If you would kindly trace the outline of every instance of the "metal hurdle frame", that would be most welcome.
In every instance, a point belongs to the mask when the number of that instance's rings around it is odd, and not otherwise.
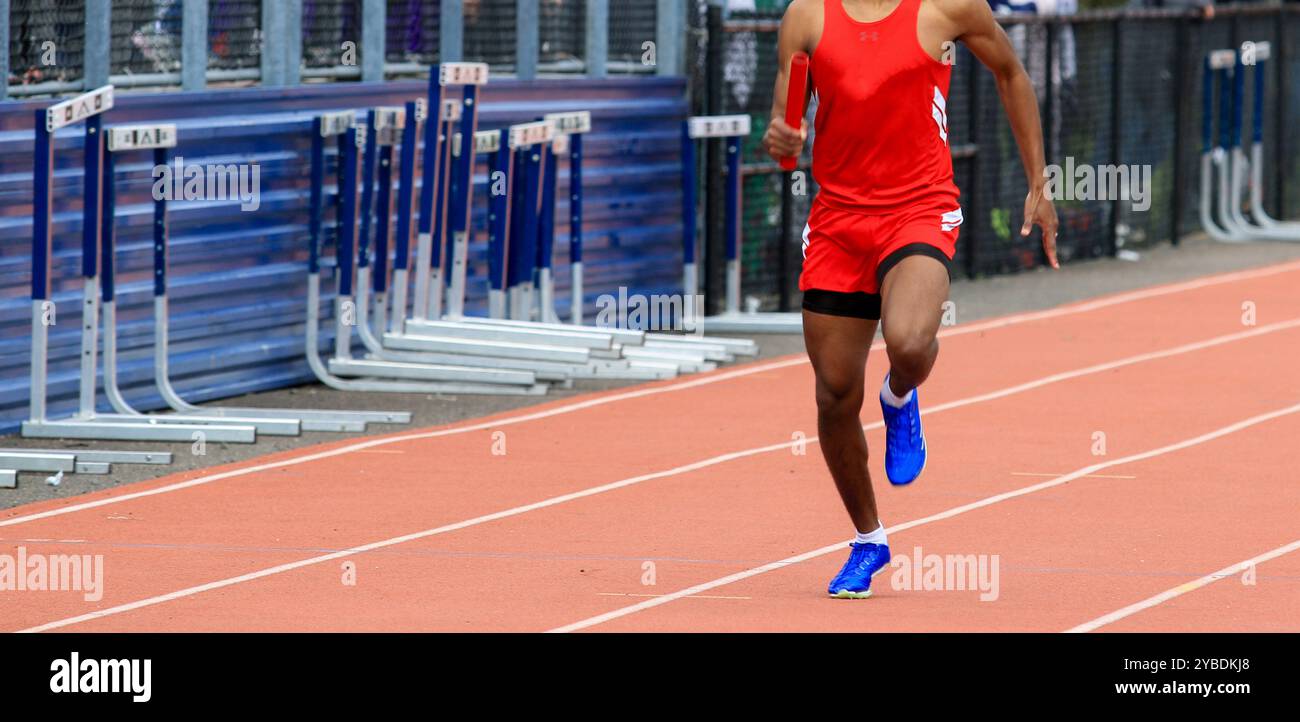
[[[1280,223],[1263,212],[1262,199],[1262,153],[1265,76],[1264,63],[1270,56],[1270,45],[1266,40],[1244,45],[1237,53],[1233,79],[1232,103],[1231,194],[1229,204],[1232,227],[1253,238],[1286,241],[1300,241],[1300,223]],[[1244,121],[1244,88],[1249,60],[1255,67],[1255,88],[1252,111],[1252,147],[1248,158],[1242,140]],[[1251,218],[1247,218],[1242,212],[1242,195],[1248,200]]]
[[[684,226],[683,243],[683,286],[687,294],[694,294],[699,289],[697,267],[696,232],[697,222],[695,140],[725,139],[727,156],[726,200],[725,204],[726,262],[725,308],[723,314],[704,318],[704,331],[740,333],[802,333],[802,317],[800,313],[746,311],[741,309],[741,279],[740,256],[742,228],[741,211],[743,201],[741,169],[741,140],[751,132],[750,116],[742,114],[722,116],[697,116],[686,119],[682,129],[682,169]]]
[[[104,150],[102,114],[113,107],[113,87],[108,85],[35,112],[34,166],[31,382],[31,418],[21,425],[24,437],[189,442],[197,438],[232,443],[254,443],[257,429],[251,425],[206,425],[130,416],[123,418],[96,414],[97,333],[98,329],[102,171]],[[48,328],[47,315],[56,311],[51,292],[52,222],[52,190],[55,131],[77,122],[85,122],[82,269],[84,296],[79,411],[67,420],[47,419]]]
[[[583,286],[582,243],[582,135],[592,130],[591,114],[588,110],[546,114],[541,121],[552,125],[554,136],[543,148],[537,252],[536,271],[526,273],[518,280],[522,286],[528,276],[534,278],[539,302],[536,316],[549,320],[537,322],[503,318],[505,303],[501,300],[490,304],[493,318],[463,318],[466,322],[517,327],[527,326],[557,331],[580,329],[589,332],[611,334],[621,347],[623,357],[633,360],[687,364],[686,371],[705,361],[733,361],[735,354],[750,355],[757,353],[757,346],[749,339],[729,339],[582,325]],[[554,287],[552,270],[559,158],[567,153],[569,159],[570,233],[570,258],[572,283],[571,324],[561,324],[554,310]],[[491,231],[490,248],[498,237],[508,237],[509,233]],[[506,197],[513,195],[513,186],[508,181]],[[520,292],[521,296],[529,291],[525,284]],[[493,284],[497,285],[497,272],[493,272]],[[496,262],[499,254],[493,253],[491,259]],[[515,316],[532,316],[529,312]]]
[[[609,365],[593,362],[593,355],[614,353],[612,339],[580,334],[544,334],[535,329],[496,329],[462,323],[463,306],[472,182],[478,87],[487,81],[487,67],[480,63],[444,63],[430,81],[429,106],[443,109],[437,118],[426,123],[423,174],[416,256],[414,299],[409,317],[403,307],[394,306],[392,329],[381,338],[382,346],[392,351],[464,355],[456,363],[503,368],[533,368],[542,380],[560,380],[587,375],[587,370]],[[463,99],[447,99],[447,87],[463,85]],[[447,298],[458,316],[442,317],[442,304]],[[410,225],[399,216],[398,255],[400,260],[403,230]],[[399,214],[407,214],[410,207],[399,201]],[[452,132],[452,123],[461,122],[461,133]],[[445,266],[451,266],[450,279],[442,274]],[[402,184],[414,181],[404,172]],[[402,145],[413,144],[406,136]],[[395,276],[395,285],[403,282]]]
[[[502,385],[498,393],[540,393],[545,389],[538,385],[535,374],[527,370],[441,363],[387,350],[370,328],[370,294],[373,286],[376,308],[386,307],[387,250],[392,210],[392,152],[397,132],[404,129],[406,119],[402,108],[381,108],[368,111],[366,123],[358,126],[364,148],[358,246],[356,296],[356,325],[359,335],[370,354],[363,367],[364,375],[432,381],[459,381]],[[356,375],[358,364],[337,354],[330,364],[331,372],[339,376]],[[375,244],[378,272],[372,274],[370,263],[372,220],[380,238]],[[344,215],[350,218],[347,206],[353,200],[350,193],[344,200]],[[376,165],[378,165],[378,200],[375,191]],[[385,322],[380,317],[376,322],[382,333]],[[345,243],[340,243],[340,252],[344,251]],[[340,280],[345,271],[340,265]]]
[[[422,364],[446,364],[487,368],[530,371],[538,381],[565,381],[581,370],[579,364],[588,363],[589,355],[577,349],[557,348],[550,349],[514,344],[497,344],[435,335],[407,336],[403,330],[408,319],[407,291],[409,286],[410,238],[415,198],[415,177],[417,162],[417,140],[426,103],[423,98],[405,103],[405,117],[401,124],[401,153],[395,245],[392,281],[392,310],[386,319],[377,313],[374,332],[366,325],[360,326],[360,335],[369,353],[381,359]],[[371,276],[376,310],[382,305],[387,289],[387,233],[382,231],[376,235],[374,272]],[[389,208],[384,195],[385,181],[380,188],[380,208]],[[381,214],[379,228],[383,229],[388,217]],[[426,285],[417,295],[431,296]],[[429,273],[423,271],[427,283]],[[431,193],[429,203],[435,203]]]
[[[234,418],[253,420],[264,419],[296,420],[304,431],[343,432],[365,432],[368,423],[407,424],[411,420],[410,412],[364,411],[320,409],[291,409],[248,407],[196,406],[184,400],[173,386],[170,377],[169,354],[169,305],[168,290],[170,229],[167,198],[154,198],[153,212],[154,380],[162,398],[172,409],[197,417],[209,417],[229,421]],[[169,163],[169,150],[178,139],[175,125],[109,128],[109,150],[142,149],[152,147],[155,167]],[[167,144],[145,145],[138,142],[139,131],[155,131],[165,128],[174,142]]]
[[[1236,235],[1232,229],[1215,221],[1213,208],[1217,196],[1219,203],[1220,218],[1227,218],[1226,206],[1229,185],[1226,167],[1227,147],[1229,143],[1227,120],[1229,114],[1224,104],[1230,102],[1227,89],[1228,73],[1235,63],[1235,50],[1227,49],[1211,51],[1204,60],[1203,69],[1201,182],[1199,198],[1199,215],[1201,224],[1206,233],[1217,241],[1232,243],[1247,240]],[[1220,101],[1218,145],[1215,144],[1215,86],[1219,87]],[[1216,194],[1216,171],[1218,175],[1218,191]]]
[[[166,150],[177,144],[177,129],[175,124],[163,124],[108,127],[104,129],[105,146],[102,158],[101,214],[98,232],[101,242],[100,271],[103,359],[103,382],[105,394],[114,410],[123,418],[144,418],[144,414],[131,406],[126,400],[118,385],[115,258],[116,250],[116,190],[115,153],[136,150],[154,150],[155,163],[162,152],[165,164]],[[218,417],[201,415],[166,414],[155,417],[181,423],[224,426],[237,425],[252,425],[261,435],[298,436],[302,432],[299,419],[281,416],[259,417]],[[154,231],[156,244],[159,230],[159,203],[165,219],[166,200],[154,200]]]
[[[338,225],[340,253],[338,267],[340,295],[335,301],[336,331],[335,356],[350,357],[351,327],[346,322],[346,314],[350,314],[353,242],[355,238],[356,154],[357,136],[354,111],[344,111],[324,114],[313,119],[312,126],[307,313],[305,352],[312,371],[323,384],[339,390],[409,393],[474,393],[497,390],[487,384],[422,382],[365,378],[345,379],[334,375],[320,355],[319,342],[320,307],[320,249],[322,236],[325,163],[324,142],[329,137],[342,137],[340,162],[344,179],[338,190],[342,200]]]
[[[639,380],[671,378],[681,371],[711,370],[714,366],[700,354],[659,354],[627,349],[642,345],[645,333],[633,330],[597,328],[534,320],[543,317],[545,303],[536,303],[547,296],[544,270],[552,246],[546,230],[553,231],[555,143],[564,144],[552,118],[517,125],[476,138],[475,149],[490,153],[491,173],[503,173],[506,193],[489,198],[489,245],[490,305],[496,313],[510,318],[462,317],[455,320],[460,333],[506,338],[524,337],[588,347],[596,360],[575,377]],[[548,186],[551,213],[547,213]]]
[[[564,154],[567,145],[569,165],[569,273],[572,279],[571,317],[573,325],[581,325],[584,299],[584,266],[582,262],[582,136],[591,131],[591,111],[576,111],[564,113],[549,113],[543,119],[556,127],[556,141],[547,151],[550,160]],[[667,350],[689,347],[693,350],[706,350],[707,360],[732,360],[731,355],[758,355],[758,346],[747,338],[730,338],[687,336],[676,333],[626,332],[621,342]],[[543,260],[541,278],[545,277],[546,285],[542,284],[543,311],[546,307],[547,285],[552,285],[550,270],[550,242],[554,241],[556,184],[555,168],[559,161],[551,161],[542,192],[542,208]],[[683,308],[687,315],[702,314],[703,308]],[[694,295],[689,293],[683,301],[694,304]],[[559,320],[551,306],[549,314]],[[598,330],[620,330],[602,328]]]
[[[1253,145],[1249,159],[1243,148],[1244,94],[1246,70],[1245,50],[1221,49],[1212,51],[1206,56],[1203,72],[1203,150],[1201,168],[1200,220],[1208,235],[1219,242],[1240,243],[1257,240],[1300,241],[1300,224],[1280,223],[1270,218],[1272,225],[1259,222],[1262,206],[1262,158],[1264,69],[1261,63],[1269,57],[1270,47],[1267,41],[1255,44],[1253,60],[1257,67],[1252,124]],[[1218,145],[1212,148],[1215,121],[1214,98],[1216,88],[1218,93]],[[1243,193],[1249,201],[1250,220],[1242,211]],[[1246,192],[1248,176],[1251,188]]]
[[[574,234],[581,234],[581,135],[592,129],[589,110],[547,114],[535,122],[519,124],[502,131],[476,134],[471,145],[463,134],[453,137],[453,157],[460,161],[444,190],[451,193],[450,208],[467,210],[451,214],[448,227],[462,245],[467,238],[472,191],[470,151],[489,154],[492,177],[505,174],[505,193],[489,200],[489,306],[491,318],[448,315],[437,331],[483,339],[502,339],[585,345],[610,363],[590,369],[596,376],[638,379],[660,377],[682,371],[712,370],[714,361],[733,361],[732,352],[752,353],[757,351],[750,340],[734,340],[733,346],[708,339],[670,334],[650,334],[637,330],[562,324],[554,311],[553,255],[558,159],[568,153],[571,171],[570,190],[579,213],[572,215]],[[453,283],[448,292],[448,307],[463,306],[463,283]],[[581,256],[581,240],[571,245],[571,259]],[[458,276],[464,276],[464,263],[452,265]],[[425,330],[436,324],[425,322],[410,325]],[[466,118],[475,112],[472,103],[465,110]],[[581,287],[581,265],[574,274]],[[508,152],[502,154],[502,139]]]

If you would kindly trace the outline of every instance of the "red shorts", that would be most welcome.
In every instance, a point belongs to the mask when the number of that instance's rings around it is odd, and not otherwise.
[[[880,318],[880,290],[885,274],[904,258],[913,255],[927,255],[945,262],[952,260],[962,218],[961,208],[954,200],[944,199],[925,201],[898,211],[882,214],[866,214],[835,209],[815,200],[803,236],[803,267],[799,287],[804,293],[804,308],[815,312],[874,319]]]

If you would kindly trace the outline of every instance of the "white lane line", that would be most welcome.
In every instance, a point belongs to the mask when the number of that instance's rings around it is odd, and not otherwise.
[[[1040,477],[1047,477],[1049,478],[1058,476],[1061,474],[1056,472],[1048,473],[1024,472],[1011,472],[1011,476]],[[1115,475],[1093,474],[1087,478],[1095,478],[1118,479],[1129,480],[1138,478],[1134,475]]]
[[[1252,417],[1195,437],[1144,452],[1088,466],[1044,482],[997,495],[888,528],[887,533],[894,534],[923,525],[952,518],[962,514],[1060,485],[1109,468],[1137,462],[1187,449],[1277,418],[1300,412],[1300,403],[1288,407]],[[559,633],[578,631],[659,606],[685,597],[699,594],[746,579],[832,553],[843,552],[850,540],[845,540],[804,553],[720,578],[550,630]]]
[[[304,567],[466,528],[654,480],[678,475],[736,460],[818,441],[818,436],[732,452],[664,470],[637,476],[446,525],[286,564],[157,596],[79,616],[52,622],[25,631],[43,631],[88,621]],[[1156,352],[1152,352],[1068,372],[1056,374],[1034,381],[978,396],[937,405],[926,411],[926,415],[1005,397],[1062,381],[1155,359],[1184,354],[1253,337],[1300,326],[1298,318]],[[883,427],[882,421],[862,426],[865,430]]]
[[[158,487],[12,518],[0,521],[0,527],[15,525],[204,485],[223,480],[349,454],[395,443],[469,433],[539,420],[625,400],[689,389],[782,368],[808,364],[807,357],[801,355],[765,363],[758,363],[677,383],[600,396],[538,412],[451,428],[373,439],[321,452],[199,477]],[[1227,273],[1129,292],[1077,304],[999,318],[963,326],[941,329],[939,337],[950,337],[1091,311],[1122,304],[1229,283],[1280,274],[1300,269],[1300,260],[1262,268]]]
[[[1206,586],[1218,580],[1236,576],[1257,565],[1300,549],[1300,539],[1290,543],[1183,584],[1138,602],[1069,629],[1065,633],[1083,633],[1092,631]]]
[[[748,596],[705,595],[694,595],[689,598],[696,599],[735,600],[752,600],[752,597]],[[645,597],[654,598],[664,596],[660,594],[611,593],[607,592],[601,592],[597,595],[604,596],[631,597]]]
[[[952,336],[984,331],[1027,322],[1092,311],[1112,306],[1244,280],[1250,280],[1300,269],[1300,261],[1293,261],[1269,267],[1233,272],[1122,293],[1065,306],[1013,315],[946,329],[940,332],[940,336]]]

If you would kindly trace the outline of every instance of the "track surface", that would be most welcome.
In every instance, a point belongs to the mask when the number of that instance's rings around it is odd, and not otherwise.
[[[767,360],[684,379],[579,397],[450,426],[299,449],[225,467],[189,472],[106,492],[10,509],[0,521],[0,550],[7,554],[103,554],[104,596],[92,603],[80,592],[0,592],[0,622],[6,630],[138,631],[703,630],[1169,630],[1300,631],[1300,487],[1289,451],[1300,434],[1300,264],[1291,263],[1112,296],[1044,311],[946,328],[938,368],[921,393],[931,460],[923,479],[908,488],[890,488],[873,457],[878,496],[895,556],[974,555],[997,567],[982,591],[946,573],[939,589],[909,588],[893,570],[877,578],[872,601],[825,599],[825,584],[842,562],[851,531],[817,449],[811,370],[803,356]],[[873,451],[884,445],[878,410],[869,405],[862,415]],[[877,347],[867,366],[873,384],[885,375],[885,354]]]

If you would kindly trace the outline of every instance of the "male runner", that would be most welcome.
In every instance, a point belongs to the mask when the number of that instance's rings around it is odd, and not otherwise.
[[[832,597],[869,598],[871,577],[888,566],[890,555],[868,472],[868,450],[859,415],[863,404],[865,363],[880,320],[891,367],[879,394],[887,432],[885,469],[893,485],[911,484],[924,468],[927,451],[921,424],[917,387],[926,380],[938,355],[937,332],[950,284],[945,262],[952,258],[962,217],[948,144],[946,108],[954,41],[959,40],[992,72],[1018,145],[1029,188],[1020,235],[1027,236],[1035,223],[1042,228],[1044,249],[1052,268],[1058,267],[1055,250],[1056,212],[1045,192],[1044,155],[1035,89],[985,0],[792,0],[779,33],[779,63],[771,122],[763,141],[774,158],[799,155],[807,130],[784,124],[790,57],[799,50],[810,55],[811,89],[818,96],[812,171],[820,187],[803,234],[804,261],[801,281],[805,341],[816,378],[819,435],[824,457],[857,532],[848,561],[828,587]]]

